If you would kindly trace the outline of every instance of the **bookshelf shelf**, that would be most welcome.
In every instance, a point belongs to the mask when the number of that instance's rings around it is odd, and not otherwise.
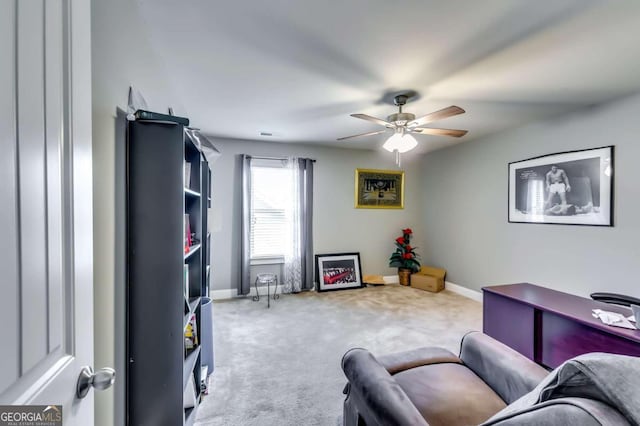
[[[192,298],[190,302],[189,303],[189,309],[191,314],[195,313],[197,309],[201,302],[201,297],[196,297],[198,298]]]
[[[190,375],[194,373],[194,368],[197,364],[196,362],[200,353],[201,348],[198,346],[188,354],[184,361],[183,368],[183,390],[186,388]]]
[[[156,426],[174,426],[194,423],[199,403],[203,396],[201,389],[202,361],[213,350],[203,347],[203,332],[211,336],[211,321],[208,333],[202,327],[203,304],[207,279],[209,243],[207,222],[211,173],[207,162],[181,124],[155,121],[129,121],[126,150],[127,172],[127,326],[127,368],[125,375],[126,409],[127,425],[150,424],[151,418]],[[185,253],[185,242],[196,241]],[[193,382],[193,395],[184,389]],[[193,320],[194,328],[188,327]],[[189,348],[196,343],[194,350]]]
[[[199,243],[194,245],[189,248],[189,251],[184,254],[184,258],[185,260],[189,258],[199,250],[201,246],[201,243]]]
[[[188,188],[184,188],[185,197],[186,196],[200,198],[201,196],[201,194]]]
[[[189,408],[185,410],[185,426],[192,426],[195,422],[197,407],[192,407],[194,408]]]
[[[191,316],[191,312],[188,312],[188,313],[184,315],[183,326],[183,331],[186,330],[188,324]]]

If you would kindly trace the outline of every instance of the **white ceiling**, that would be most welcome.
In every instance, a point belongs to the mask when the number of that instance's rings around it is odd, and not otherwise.
[[[425,152],[610,100],[640,90],[640,1],[558,0],[552,1],[502,0],[425,0],[327,0],[213,1],[137,0],[149,40],[165,67],[167,75],[194,124],[210,135],[233,138],[311,143],[357,148],[379,148],[387,137],[382,135],[336,143],[335,138],[380,129],[375,124],[349,117],[349,113],[364,113],[383,118],[396,111],[390,95],[410,88],[421,96],[406,106],[405,111],[421,115],[453,104],[464,108],[468,113],[434,123],[433,127],[469,129],[469,134],[461,139],[418,135],[421,152]],[[258,136],[262,131],[275,134],[269,138]]]

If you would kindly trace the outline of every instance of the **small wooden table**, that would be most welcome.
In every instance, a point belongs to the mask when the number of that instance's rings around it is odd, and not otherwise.
[[[592,317],[592,309],[599,309],[631,315],[631,310],[621,306],[604,303],[526,283],[483,287],[483,332],[504,343],[534,361],[548,368],[555,368],[563,362],[578,355],[591,352],[604,352],[636,356],[640,356],[640,331],[605,325],[599,319]]]

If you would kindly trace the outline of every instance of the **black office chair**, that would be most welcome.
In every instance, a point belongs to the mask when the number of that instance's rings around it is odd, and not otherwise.
[[[618,294],[613,293],[597,292],[590,295],[593,300],[599,301],[607,303],[625,306],[629,307],[632,305],[636,305],[640,306],[640,299],[634,297]]]

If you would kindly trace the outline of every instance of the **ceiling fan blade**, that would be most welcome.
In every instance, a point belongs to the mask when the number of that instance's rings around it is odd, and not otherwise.
[[[366,133],[349,136],[336,139],[339,141],[345,140],[353,138],[368,136],[380,134],[386,132],[386,130],[381,130],[377,131],[369,132]]]
[[[457,106],[452,106],[427,114],[414,120],[407,124],[407,127],[416,127],[438,120],[465,113],[465,110]]]
[[[387,127],[393,127],[395,126],[391,123],[381,119],[364,114],[351,114],[352,117],[358,118],[372,122],[373,122],[379,125]]]
[[[466,130],[447,129],[427,128],[413,128],[411,131],[415,133],[424,134],[443,136],[461,137],[467,134],[469,132]]]

